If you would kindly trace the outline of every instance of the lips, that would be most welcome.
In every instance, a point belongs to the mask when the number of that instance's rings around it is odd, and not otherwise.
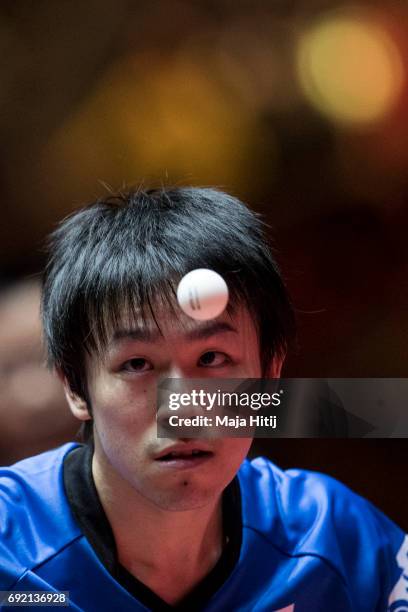
[[[210,451],[204,451],[197,449],[192,450],[194,451],[188,452],[181,452],[173,451],[163,456],[158,458],[157,460],[162,462],[175,460],[180,459],[192,459],[211,455]]]
[[[197,459],[202,457],[209,456],[213,454],[209,449],[204,447],[201,445],[183,444],[185,445],[174,445],[165,449],[156,456],[155,460],[163,462],[169,461],[188,459]]]

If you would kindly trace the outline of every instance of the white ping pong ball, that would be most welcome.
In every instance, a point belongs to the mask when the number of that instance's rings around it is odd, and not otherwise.
[[[228,287],[223,277],[213,270],[201,268],[202,269],[196,269],[186,274],[181,280],[177,289],[177,298],[180,306],[184,313],[196,320],[209,320],[218,317],[225,309],[228,303],[229,295]]]

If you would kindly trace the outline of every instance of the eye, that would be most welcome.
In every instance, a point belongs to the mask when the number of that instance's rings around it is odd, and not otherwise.
[[[129,360],[122,365],[121,369],[128,372],[145,372],[151,370],[153,366],[150,362],[143,358],[134,358]]]
[[[208,351],[201,356],[199,360],[198,365],[205,367],[220,367],[230,362],[229,357],[224,353],[216,351]]]

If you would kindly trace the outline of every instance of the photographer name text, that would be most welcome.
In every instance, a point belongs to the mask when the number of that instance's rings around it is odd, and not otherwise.
[[[169,417],[168,422],[171,427],[195,427],[206,428],[219,427],[239,429],[240,428],[266,427],[274,429],[277,427],[277,418],[275,415],[271,416],[251,415],[246,417],[242,416],[238,416],[230,417],[225,415],[212,417],[201,415],[197,415],[193,417],[181,417],[177,415],[173,415]]]

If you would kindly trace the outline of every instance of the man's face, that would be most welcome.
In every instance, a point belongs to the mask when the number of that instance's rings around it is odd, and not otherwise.
[[[254,325],[246,309],[240,308],[233,316],[226,313],[214,320],[205,322],[194,321],[182,313],[179,318],[171,317],[164,312],[155,312],[162,334],[153,321],[148,327],[135,327],[134,322],[113,333],[103,359],[90,358],[87,365],[88,387],[93,412],[95,449],[94,466],[101,478],[131,495],[135,493],[164,510],[186,510],[201,507],[218,497],[232,479],[249,449],[251,438],[226,438],[191,440],[157,438],[156,407],[157,384],[161,378],[207,378],[255,378],[261,376],[258,339]],[[204,461],[193,461],[187,466],[182,462],[161,460],[157,457],[177,444],[209,451]]]

